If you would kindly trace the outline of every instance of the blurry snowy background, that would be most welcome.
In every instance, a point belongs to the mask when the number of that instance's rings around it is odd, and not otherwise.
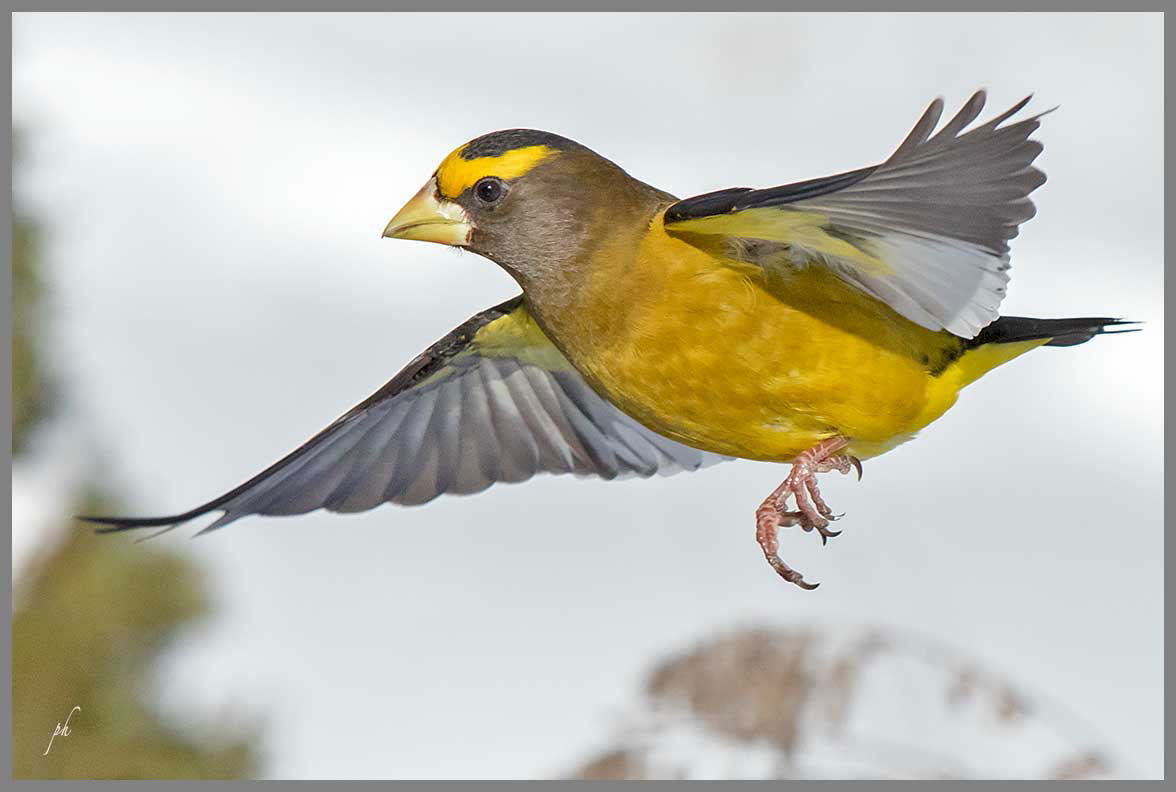
[[[1037,132],[1049,181],[1033,195],[1039,212],[1013,244],[1013,278],[1004,313],[1045,316],[1114,315],[1147,321],[1144,332],[1065,350],[1045,349],[986,376],[918,440],[866,465],[864,481],[830,476],[825,491],[845,517],[844,534],[823,549],[812,535],[784,532],[781,555],[823,586],[811,595],[784,584],[768,569],[753,538],[752,511],[787,468],[739,461],[686,477],[614,484],[549,477],[414,509],[386,507],[361,515],[247,520],[194,543],[186,527],[152,543],[195,559],[212,585],[218,615],[169,649],[158,679],[163,712],[178,723],[233,709],[266,721],[264,777],[529,777],[567,774],[616,742],[656,661],[739,626],[896,629],[931,638],[1070,710],[1114,754],[1119,775],[1162,775],[1162,17],[1122,15],[557,15],[19,15],[13,18],[13,119],[25,138],[17,193],[43,226],[49,321],[41,342],[64,396],[14,472],[14,575],[62,541],[72,482],[94,471],[132,513],[173,513],[209,499],[257,472],[383,383],[417,352],[474,312],[516,293],[511,279],[488,261],[435,246],[379,239],[379,230],[452,148],[487,130],[517,126],[544,128],[585,142],[641,179],[683,196],[735,185],[766,186],[848,170],[885,159],[936,94],[954,111],[978,86],[990,89],[987,118],[1033,90],[1032,111],[1060,105]],[[957,744],[982,775],[1018,775],[998,742]],[[903,718],[889,728],[910,741],[941,727]],[[128,555],[149,547],[110,537]]]

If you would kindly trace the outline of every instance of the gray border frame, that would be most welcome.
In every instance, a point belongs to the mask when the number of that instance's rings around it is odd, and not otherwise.
[[[347,11],[484,11],[488,10],[515,11],[585,10],[598,11],[704,11],[713,9],[715,3],[697,0],[648,0],[636,3],[621,3],[605,0],[589,4],[537,2],[533,0],[509,0],[495,4],[497,8],[488,8],[474,0],[433,0],[432,2],[348,3]],[[957,3],[955,8],[944,8],[945,3],[904,1],[885,5],[863,2],[825,2],[813,1],[787,3],[728,1],[722,11],[887,11],[891,12],[977,10],[964,3]],[[110,3],[106,11],[152,11],[169,10],[160,6],[171,5],[173,10],[206,11],[272,10],[277,11],[323,11],[323,3],[285,2],[278,0],[254,0],[244,8],[221,3],[133,2]],[[70,790],[86,783],[125,785],[124,781],[93,782],[73,781],[46,782],[28,781],[12,781],[11,685],[4,685],[1,697],[7,717],[2,718],[3,762],[0,783],[18,788],[47,783]],[[1003,2],[981,10],[991,12],[1042,11],[1107,11],[1109,3],[1077,2],[1063,3],[1040,0],[1036,2]],[[96,11],[82,3],[58,3],[51,9],[38,2],[20,2],[13,5],[3,21],[10,47],[10,57],[6,63],[7,87],[10,109],[12,98],[12,14],[24,11]],[[5,361],[3,372],[5,387],[0,390],[0,403],[6,416],[3,427],[7,442],[2,446],[11,470],[11,319],[5,325],[5,342],[2,348]],[[11,317],[12,293],[12,259],[11,190],[3,198],[5,213],[11,220],[3,226],[3,240],[6,252],[7,272],[1,288]],[[4,548],[10,584],[3,593],[7,625],[5,636],[11,641],[11,542]],[[207,782],[193,781],[135,781],[137,787],[165,787],[169,789],[194,789]],[[1169,97],[1173,80],[1171,61],[1165,56],[1165,128],[1172,129],[1172,115]],[[1171,592],[1165,575],[1165,659],[1170,658],[1169,627],[1173,610]],[[1165,684],[1165,753],[1164,774],[1167,779],[1172,701]],[[847,788],[851,782],[788,782],[789,787],[832,789]],[[599,782],[592,788],[615,789],[637,788],[638,783],[665,786],[676,782]],[[1157,786],[1165,782],[1122,782],[1075,782],[1080,787],[1103,789],[1114,788],[1130,783]],[[226,789],[255,788],[266,781],[213,782]],[[2,134],[3,145],[9,153],[6,166],[11,185],[11,123]],[[908,782],[878,781],[869,783],[880,789],[904,790],[910,787]],[[340,782],[308,781],[285,781],[306,788],[332,788]],[[1165,11],[1163,3],[1133,3],[1130,11]],[[693,788],[725,789],[731,782],[690,782]],[[1165,164],[1165,197],[1171,192],[1172,168],[1167,158]],[[1165,568],[1172,567],[1173,544],[1169,543],[1165,551]],[[424,782],[396,781],[397,788],[424,787]],[[964,782],[951,781],[937,783],[935,788],[961,788]],[[12,658],[10,645],[3,661],[11,680]],[[1165,215],[1165,236],[1169,236],[1173,227],[1172,212]],[[484,782],[502,788],[512,788],[520,782],[512,781]],[[429,782],[430,789],[458,786],[457,782]],[[3,484],[10,505],[12,497],[10,475]],[[527,785],[551,783],[585,785],[593,782],[555,782],[533,781]],[[1166,331],[1165,342],[1171,341],[1176,331]],[[1165,55],[1169,24],[1165,14]],[[1169,491],[1169,478],[1165,471],[1165,494]],[[1165,448],[1171,430],[1165,429]],[[1013,781],[999,783],[1006,785],[1021,785]],[[11,509],[9,509],[9,532],[11,536]],[[368,784],[381,783],[364,781],[351,784]],[[1165,309],[1169,305],[1165,288]],[[765,784],[774,782],[743,782]],[[563,8],[552,9],[553,4]],[[344,9],[332,9],[336,13]],[[1165,503],[1165,527],[1167,514]]]

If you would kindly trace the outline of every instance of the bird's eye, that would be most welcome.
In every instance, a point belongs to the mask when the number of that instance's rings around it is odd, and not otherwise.
[[[488,177],[480,180],[476,183],[474,190],[478,199],[485,204],[493,204],[499,201],[502,197],[505,191],[502,183],[499,179],[492,177]]]

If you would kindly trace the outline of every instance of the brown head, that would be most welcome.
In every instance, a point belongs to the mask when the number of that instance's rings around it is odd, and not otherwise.
[[[593,251],[616,235],[642,231],[657,211],[674,198],[631,177],[618,166],[576,142],[551,133],[523,128],[491,133],[471,141],[448,155],[425,185],[389,223],[383,236],[435,242],[468,249],[491,259],[508,271],[528,293],[565,283],[591,259]]]

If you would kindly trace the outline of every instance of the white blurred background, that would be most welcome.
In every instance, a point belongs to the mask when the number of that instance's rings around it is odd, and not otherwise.
[[[43,528],[61,521],[61,482],[93,455],[136,514],[174,513],[206,500],[248,478],[378,387],[421,349],[473,313],[516,293],[512,280],[488,261],[435,246],[379,239],[384,224],[454,146],[489,130],[522,125],[577,138],[643,180],[683,196],[730,186],[769,186],[865,166],[885,159],[936,94],[954,111],[979,86],[991,91],[985,118],[1035,91],[1031,111],[1060,105],[1038,131],[1048,183],[1034,194],[1039,212],[1013,244],[1013,278],[1004,313],[1039,316],[1113,315],[1146,321],[1144,332],[1030,355],[985,377],[919,439],[866,465],[863,482],[831,476],[824,485],[846,532],[823,549],[812,535],[784,532],[781,555],[823,586],[807,594],[777,579],[753,540],[752,510],[788,469],[741,461],[686,477],[613,484],[548,477],[413,509],[385,507],[362,515],[248,519],[193,543],[189,526],[157,540],[193,553],[215,582],[221,616],[173,652],[162,680],[165,708],[177,718],[241,705],[268,718],[268,777],[530,777],[562,774],[608,741],[655,658],[737,625],[878,625],[935,637],[1065,705],[1095,728],[1132,776],[1162,775],[1162,216],[1162,17],[1121,15],[20,15],[13,18],[14,119],[28,137],[22,186],[46,227],[54,314],[50,343],[71,395],[35,461],[14,469],[14,565],[54,538]]]

